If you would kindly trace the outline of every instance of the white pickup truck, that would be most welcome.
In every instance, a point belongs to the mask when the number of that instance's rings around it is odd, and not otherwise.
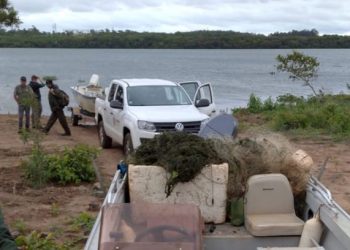
[[[123,146],[124,153],[127,155],[136,148],[141,145],[142,141],[152,138],[157,134],[167,131],[182,131],[190,133],[198,133],[203,122],[207,120],[211,114],[215,112],[215,107],[211,85],[198,82],[184,82],[179,84],[169,81],[157,79],[123,79],[121,80],[113,80],[105,90],[105,96],[96,99],[95,104],[95,117],[98,127],[100,144],[104,148],[110,147],[113,141]]]

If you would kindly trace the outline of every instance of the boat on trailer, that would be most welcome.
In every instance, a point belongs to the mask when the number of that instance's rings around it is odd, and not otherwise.
[[[102,94],[103,93],[103,89],[99,81],[99,75],[95,74],[93,74],[90,79],[89,83],[86,85],[78,85],[71,87],[72,92],[76,100],[79,107],[88,114],[88,113],[93,114],[95,113],[95,100],[97,96]]]
[[[99,249],[103,250],[116,249],[206,249],[239,250],[248,249],[263,250],[267,249],[312,250],[345,250],[350,249],[350,217],[332,198],[330,191],[315,177],[310,178],[307,186],[303,219],[295,218],[294,205],[292,196],[292,206],[290,198],[291,194],[288,180],[282,174],[272,174],[253,176],[248,182],[248,190],[245,196],[245,226],[235,227],[228,223],[215,225],[211,224],[204,225],[200,218],[200,212],[197,206],[188,204],[146,204],[128,203],[127,173],[122,174],[121,170],[117,170],[85,246],[85,250]],[[310,225],[306,226],[310,218],[316,216],[322,225],[322,234],[315,236],[317,229],[310,229]],[[309,237],[309,246],[299,246],[302,238]]]
[[[99,75],[93,74],[90,79],[89,83],[86,85],[80,85],[72,86],[71,89],[75,99],[78,107],[69,107],[68,109],[71,113],[71,122],[73,126],[79,125],[79,120],[86,120],[85,124],[89,125],[95,123],[93,119],[95,115],[95,100],[99,95],[103,95],[104,90],[100,84],[99,79]]]

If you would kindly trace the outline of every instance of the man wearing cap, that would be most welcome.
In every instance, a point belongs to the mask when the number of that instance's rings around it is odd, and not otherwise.
[[[14,94],[14,98],[18,105],[18,121],[19,131],[17,132],[21,133],[22,132],[23,124],[23,117],[25,113],[25,128],[29,130],[30,126],[30,108],[33,102],[34,98],[34,94],[32,90],[26,83],[26,78],[27,77],[23,76],[20,79],[20,84],[15,87]]]
[[[65,116],[63,110],[65,108],[60,105],[60,98],[63,98],[61,92],[56,84],[54,84],[52,80],[46,80],[46,84],[49,89],[48,98],[50,107],[52,112],[48,121],[47,124],[43,130],[44,133],[48,133],[49,131],[56,121],[58,119],[65,132],[62,136],[71,136],[71,132],[69,127]]]
[[[35,128],[39,129],[41,128],[40,117],[41,119],[42,110],[41,97],[40,88],[44,87],[45,85],[38,76],[34,75],[31,78],[31,83],[30,81],[29,85],[32,89],[35,95],[35,99],[33,103],[32,110],[32,127]],[[40,83],[38,81],[39,79]]]

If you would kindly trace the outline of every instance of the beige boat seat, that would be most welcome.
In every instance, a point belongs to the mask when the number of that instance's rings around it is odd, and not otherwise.
[[[304,222],[295,215],[293,194],[288,180],[283,174],[264,174],[250,177],[248,181],[248,188],[245,197],[245,203],[244,207],[245,217],[245,227],[253,236],[271,236],[294,235],[301,235],[303,230]]]

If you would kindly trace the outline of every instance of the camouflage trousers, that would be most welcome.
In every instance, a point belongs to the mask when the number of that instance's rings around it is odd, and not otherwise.
[[[42,111],[42,105],[40,101],[39,100],[35,100],[32,106],[32,112],[31,116],[32,122],[32,127],[37,129],[41,128],[41,122],[40,122]]]

